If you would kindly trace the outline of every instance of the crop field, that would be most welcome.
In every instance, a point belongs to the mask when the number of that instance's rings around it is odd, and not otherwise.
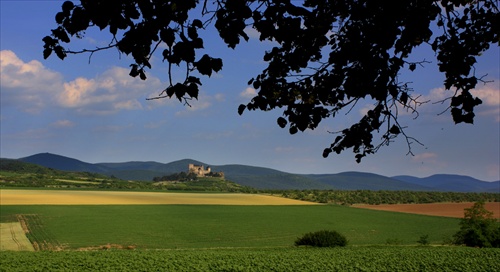
[[[458,229],[460,219],[354,208],[338,205],[310,205],[311,203],[264,195],[168,193],[41,190],[0,190],[0,222],[3,230],[5,225],[9,230],[6,235],[2,232],[2,239],[22,236],[24,230],[35,252],[19,251],[3,248],[0,252],[0,271],[286,271],[500,271],[500,250],[442,246]],[[345,248],[321,249],[293,246],[295,239],[305,233],[324,229],[337,230],[348,238],[349,246]],[[424,235],[429,235],[428,239],[432,246],[418,246],[417,240]],[[13,237],[11,226],[18,229]]]
[[[8,223],[0,223],[0,251],[8,250],[19,251],[34,251],[33,246],[27,238],[23,229],[20,222],[12,222]]]
[[[273,249],[236,249],[185,250],[151,251],[94,251],[78,252],[72,251],[46,252],[0,252],[0,270],[5,271],[378,271],[465,271],[476,272],[487,271],[496,272],[500,270],[500,250],[494,249],[457,248],[442,247],[438,248],[426,247],[415,248],[395,247],[357,247],[338,249],[291,248]]]
[[[21,190],[10,189],[6,190],[0,190],[1,205],[99,205],[122,204],[127,205],[150,204],[164,204],[227,205],[319,205],[317,203],[302,201],[273,196],[266,195],[235,193],[187,193],[143,192],[103,191],[54,190]]]
[[[438,216],[442,216],[460,218],[464,218],[464,209],[472,207],[474,203],[430,203],[428,204],[391,204],[369,205],[355,205],[355,207],[368,209],[390,211],[418,214]],[[485,202],[485,208],[493,213],[493,217],[500,219],[500,202]]]
[[[134,247],[138,249],[214,248],[227,247],[285,247],[292,246],[296,238],[308,232],[324,229],[334,229],[346,235],[351,245],[375,245],[386,244],[415,245],[420,236],[428,234],[430,243],[439,245],[458,230],[458,219],[359,209],[335,205],[288,205],[284,206],[230,205],[0,205],[0,222],[11,222],[21,216],[30,230],[28,237],[42,248],[61,248],[73,250],[89,248],[99,248],[108,245],[119,247]]]

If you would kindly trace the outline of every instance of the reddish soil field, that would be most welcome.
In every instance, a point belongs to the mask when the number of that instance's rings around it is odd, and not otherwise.
[[[450,217],[463,218],[464,214],[464,209],[472,207],[473,203],[432,203],[428,204],[393,204],[371,205],[353,205],[353,207],[380,210],[400,212],[409,213],[429,215],[438,216]],[[500,202],[489,202],[485,204],[486,209],[493,212],[495,218],[500,219]]]

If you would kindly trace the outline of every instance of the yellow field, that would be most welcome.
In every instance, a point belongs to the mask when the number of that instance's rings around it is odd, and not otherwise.
[[[0,251],[8,250],[19,251],[35,251],[32,245],[26,236],[22,228],[21,223],[17,222],[11,223],[0,223]]]
[[[319,205],[317,203],[295,200],[279,197],[265,195],[232,193],[183,193],[149,192],[124,192],[102,191],[85,191],[63,190],[12,190],[0,190],[0,205],[85,205],[140,204],[174,204],[219,205]]]

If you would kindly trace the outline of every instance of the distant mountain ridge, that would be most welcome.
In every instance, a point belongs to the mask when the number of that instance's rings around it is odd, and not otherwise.
[[[209,166],[215,171],[223,171],[227,179],[242,185],[260,189],[326,189],[349,190],[383,190],[436,191],[471,192],[487,192],[500,193],[500,181],[491,182],[481,181],[471,177],[465,176],[440,174],[424,178],[405,176],[388,177],[371,173],[357,172],[346,172],[334,174],[292,174],[268,168],[242,165],[225,165],[217,166],[190,159],[185,159],[167,163],[161,163],[150,161],[144,162],[136,161],[117,163],[89,163],[63,156],[49,153],[42,153],[18,159],[19,160],[55,169],[67,171],[93,172],[117,177],[126,180],[134,180],[151,181],[154,177],[186,171],[189,163]]]

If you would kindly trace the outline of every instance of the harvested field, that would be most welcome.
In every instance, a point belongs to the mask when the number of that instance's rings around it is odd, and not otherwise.
[[[126,205],[155,204],[183,204],[206,205],[317,205],[317,203],[295,200],[285,198],[266,195],[250,194],[228,193],[176,193],[154,192],[128,192],[106,191],[86,191],[64,190],[7,190],[0,190],[0,205],[109,205],[122,204]]]
[[[409,213],[428,215],[450,217],[463,218],[464,214],[464,209],[472,207],[473,203],[431,203],[429,204],[393,204],[371,205],[353,205],[353,207],[377,210],[391,211]],[[485,208],[488,210],[493,212],[495,218],[500,218],[500,202],[489,202],[485,204]]]
[[[32,245],[26,236],[21,225],[21,223],[17,222],[13,222],[9,223],[0,223],[0,251],[8,250],[19,251],[35,251]]]

